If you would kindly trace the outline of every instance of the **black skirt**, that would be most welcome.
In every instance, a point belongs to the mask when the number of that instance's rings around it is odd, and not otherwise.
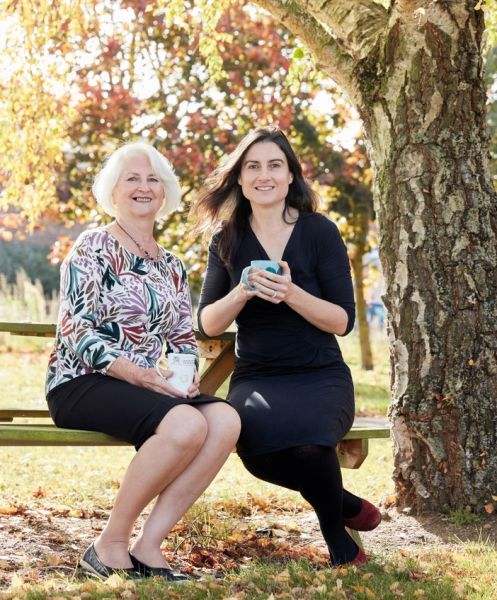
[[[335,446],[342,439],[352,426],[355,412],[354,389],[347,367],[287,371],[240,373],[235,369],[227,398],[240,415],[242,428],[237,447],[238,453],[242,456],[262,454],[304,445],[314,445]]]
[[[95,373],[77,377],[54,388],[47,394],[47,402],[51,416],[56,426],[69,429],[78,429],[101,432],[134,445],[137,450],[153,434],[164,417],[175,406],[184,404],[193,405],[225,401],[219,398],[204,394],[188,399],[169,396],[146,389],[106,375]]]

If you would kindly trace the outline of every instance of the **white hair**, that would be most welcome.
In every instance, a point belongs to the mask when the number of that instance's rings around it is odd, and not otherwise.
[[[165,199],[163,204],[156,216],[157,221],[165,218],[167,214],[175,210],[179,207],[181,199],[181,190],[178,179],[170,162],[151,145],[145,142],[132,142],[124,145],[117,149],[108,157],[103,166],[96,176],[92,187],[92,191],[97,202],[105,212],[111,216],[116,217],[115,207],[112,201],[112,193],[122,171],[125,160],[131,156],[144,155],[148,158],[154,172],[164,185]]]

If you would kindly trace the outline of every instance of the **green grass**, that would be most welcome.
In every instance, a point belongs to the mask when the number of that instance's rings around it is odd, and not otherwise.
[[[433,547],[413,548],[406,552],[392,552],[387,546],[363,569],[352,568],[335,570],[323,567],[323,556],[308,555],[283,542],[260,539],[255,533],[257,518],[272,523],[284,522],[288,528],[308,506],[298,494],[260,481],[249,475],[236,455],[232,455],[202,498],[185,516],[166,542],[166,551],[183,553],[193,546],[221,556],[226,549],[233,553],[230,562],[225,563],[223,579],[189,583],[180,587],[163,584],[158,581],[126,582],[114,577],[104,584],[58,573],[34,583],[24,572],[13,577],[10,588],[0,593],[0,599],[51,600],[58,598],[113,599],[153,599],[157,598],[254,600],[307,599],[395,600],[399,598],[441,600],[492,600],[497,597],[497,551],[483,539],[478,543],[456,543],[450,552]],[[0,448],[0,507],[28,508],[30,513],[79,518],[90,530],[91,520],[83,518],[110,510],[121,478],[134,453],[132,448],[19,448]],[[43,385],[47,354],[47,342],[43,353],[16,352],[0,354],[0,380],[3,406],[44,406]],[[385,414],[388,403],[388,352],[385,340],[375,336],[373,347],[379,363],[373,372],[362,372],[359,367],[359,354],[355,335],[340,340],[345,358],[351,367],[356,385],[358,409],[368,414]],[[391,475],[393,468],[391,443],[387,440],[372,440],[368,457],[360,470],[343,470],[344,486],[376,502],[393,491]],[[453,513],[449,517],[454,524],[468,525],[467,516]],[[33,550],[38,540],[32,539]]]
[[[371,341],[374,369],[370,371],[365,371],[361,368],[360,349],[358,342],[358,335],[354,333],[342,338],[338,338],[344,359],[349,366],[351,370],[355,388],[356,400],[356,413],[366,416],[377,415],[385,416],[390,402],[389,379],[389,350],[385,332],[374,329],[371,332]]]
[[[465,559],[458,553],[451,553],[444,557],[443,568],[437,555],[428,553],[415,559],[411,558],[392,561],[377,560],[360,570],[353,568],[333,570],[313,568],[305,559],[284,564],[267,561],[255,561],[244,569],[229,573],[221,580],[208,579],[204,581],[178,585],[164,585],[158,579],[141,582],[125,581],[114,575],[105,583],[90,581],[69,581],[54,579],[37,586],[27,586],[19,580],[12,589],[4,594],[2,598],[33,600],[52,600],[56,598],[115,599],[143,599],[152,600],[165,598],[186,600],[215,599],[245,600],[306,599],[396,600],[400,598],[415,600],[492,600],[497,590],[492,572],[497,557],[478,546],[474,545],[465,548]],[[458,577],[450,576],[453,570],[457,571]],[[468,560],[473,560],[477,564],[469,565]],[[468,570],[474,574],[468,576]]]
[[[480,523],[484,520],[482,515],[473,513],[465,509],[456,509],[449,512],[448,515],[450,522],[458,526],[473,525]]]

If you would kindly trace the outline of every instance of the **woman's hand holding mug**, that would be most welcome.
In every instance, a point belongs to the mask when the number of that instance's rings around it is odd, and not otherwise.
[[[158,368],[139,368],[138,375],[138,380],[135,384],[153,391],[175,397],[186,398],[187,394],[176,388],[167,381],[174,373],[170,370],[161,368],[157,367]]]
[[[251,286],[255,288],[255,295],[274,304],[278,304],[287,300],[292,290],[292,282],[290,269],[286,261],[278,261],[281,268],[281,274],[277,274],[270,271],[257,268],[251,269],[248,275],[248,281]]]

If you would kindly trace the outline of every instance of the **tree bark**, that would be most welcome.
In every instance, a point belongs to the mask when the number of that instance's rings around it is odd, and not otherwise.
[[[396,488],[401,504],[430,509],[469,506],[480,510],[497,490],[497,437],[495,416],[497,392],[497,267],[496,242],[497,224],[496,195],[489,176],[485,108],[486,98],[482,70],[481,44],[484,25],[482,11],[473,11],[474,2],[434,3],[418,13],[393,11],[377,63],[381,81],[371,86],[371,74],[363,73],[362,84],[367,101],[360,109],[370,141],[375,177],[375,202],[380,224],[380,256],[387,283],[386,304],[389,314],[393,401],[390,413],[393,423]]]
[[[368,52],[357,48],[358,32],[347,36],[347,20],[340,20],[338,0],[326,1],[327,25],[333,30],[336,15],[335,44],[354,61],[353,78],[347,91],[363,120],[375,177],[375,205],[380,227],[380,257],[387,285],[386,298],[391,353],[392,387],[392,418],[395,455],[395,481],[399,504],[421,510],[438,510],[468,506],[478,511],[497,494],[497,201],[489,173],[482,57],[483,11],[475,10],[476,0],[434,2],[427,0],[397,0],[377,21],[380,25],[376,33],[368,31]],[[368,0],[351,1],[352,10],[367,10]],[[312,13],[315,2],[294,2]],[[317,48],[313,49],[321,68],[327,68]],[[331,76],[340,65],[334,64],[327,71]],[[298,25],[291,30],[298,35]]]

